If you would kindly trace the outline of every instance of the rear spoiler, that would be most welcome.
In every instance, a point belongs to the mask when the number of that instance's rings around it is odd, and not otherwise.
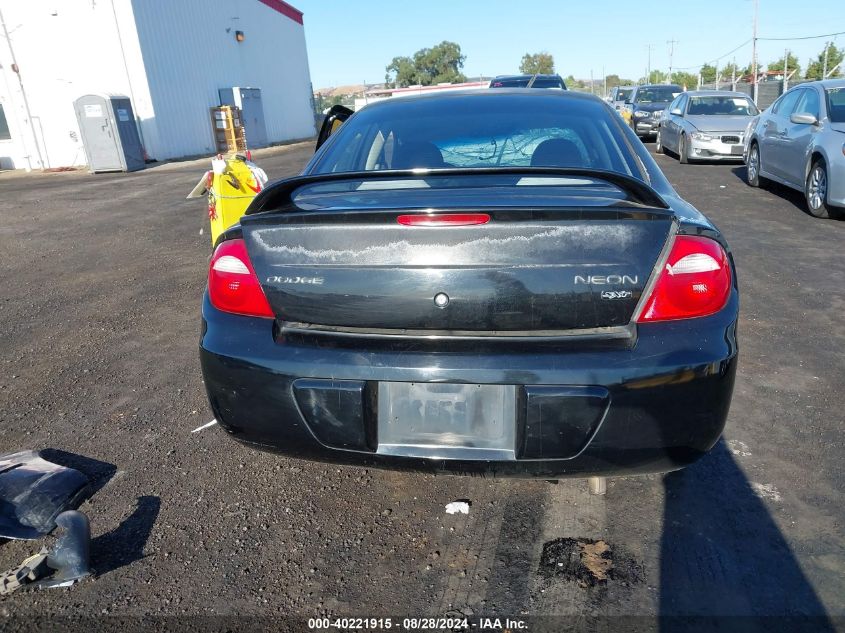
[[[456,177],[493,175],[514,176],[546,176],[579,177],[605,181],[617,187],[628,194],[634,201],[653,208],[666,209],[670,207],[655,190],[643,181],[628,175],[612,171],[584,168],[524,167],[484,167],[478,168],[416,169],[406,170],[376,170],[305,175],[279,181],[269,186],[259,193],[246,210],[244,215],[251,215],[263,212],[276,211],[295,211],[300,210],[293,201],[293,194],[300,188],[307,185],[343,181],[363,181],[424,179],[428,177]]]

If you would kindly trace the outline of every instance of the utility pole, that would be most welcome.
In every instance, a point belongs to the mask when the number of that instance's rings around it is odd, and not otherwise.
[[[754,0],[753,32],[752,43],[752,78],[753,100],[756,104],[758,100],[758,85],[757,50],[757,38],[758,16],[759,0]]]
[[[650,83],[651,65],[651,53],[653,45],[648,43],[647,47],[648,53],[648,59],[646,77],[646,84]]]
[[[828,51],[830,42],[826,42],[825,47],[824,53],[823,68],[822,79],[826,79],[827,72],[828,58]]]
[[[44,169],[45,166],[30,109],[22,78],[17,62],[12,44],[2,13],[0,11],[0,25],[2,26],[3,34],[7,43],[12,63],[12,70],[17,76],[19,84],[28,123],[32,134],[32,138],[36,152],[38,156],[39,168]],[[28,162],[30,157],[27,157]]]
[[[607,76],[605,71],[605,67],[603,65],[602,69],[603,83],[603,98],[607,98],[608,93],[607,88]]]
[[[732,87],[732,91],[736,91],[736,64],[735,57],[733,58],[732,69],[731,79]]]
[[[675,40],[670,40],[666,43],[670,45],[669,60],[669,71],[667,79],[667,83],[671,83],[672,77],[672,65],[673,61],[674,45],[679,42]]]
[[[785,49],[784,62],[783,90],[785,93],[788,89],[788,63],[789,49]]]
[[[590,73],[590,86],[591,94],[594,94],[594,84],[593,71],[591,68]]]

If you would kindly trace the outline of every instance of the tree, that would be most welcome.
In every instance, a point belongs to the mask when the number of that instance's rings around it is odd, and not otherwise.
[[[733,62],[723,65],[719,71],[719,73],[722,77],[723,81],[730,81],[733,75],[738,81],[743,75],[748,74],[745,70],[740,68]]]
[[[788,73],[795,71],[795,76],[800,76],[800,65],[797,57],[790,52],[787,52],[787,60],[788,64],[787,69]],[[774,71],[784,72],[784,59],[782,56],[781,58],[768,64],[767,69],[769,72]]]
[[[608,90],[618,86],[627,86],[634,85],[636,82],[632,80],[623,78],[616,74],[606,75],[605,79],[607,86]]]
[[[655,69],[650,72],[650,74],[646,79],[645,83],[652,84],[656,84],[665,83],[667,76],[667,74],[659,70]]]
[[[705,64],[701,67],[700,71],[702,82],[708,84],[716,82],[717,78],[717,68],[714,66],[709,64]],[[721,74],[724,76],[724,73]]]
[[[671,83],[685,87],[689,90],[693,90],[697,88],[698,84],[698,75],[687,72],[675,71],[671,77]]]
[[[404,87],[418,83],[416,68],[412,59],[404,55],[399,57],[394,57],[392,61],[386,68],[385,83],[395,87],[397,86]]]
[[[395,87],[405,87],[418,84],[423,85],[431,85],[441,83],[465,82],[466,78],[461,72],[466,57],[462,55],[460,46],[453,42],[444,41],[431,48],[425,48],[418,51],[410,58],[405,56],[395,57],[386,68],[385,83]]]
[[[524,74],[551,74],[555,73],[553,56],[547,52],[544,51],[539,53],[531,54],[526,53],[522,58],[520,66],[520,72]]]
[[[825,68],[825,57],[827,57],[826,69],[829,74],[838,64],[840,66],[828,77],[840,77],[843,73],[842,63],[845,58],[845,48],[838,48],[831,42],[827,42],[824,49],[820,52],[817,58],[809,62],[806,73],[806,78],[816,80],[823,79],[822,75]]]

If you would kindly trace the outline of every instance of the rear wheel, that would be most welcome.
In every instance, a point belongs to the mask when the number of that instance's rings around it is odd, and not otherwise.
[[[661,134],[662,126],[658,127],[655,142],[655,149],[656,153],[661,154],[665,154],[664,148],[662,144]]]
[[[759,148],[756,143],[752,143],[750,147],[746,167],[746,183],[752,187],[760,187],[760,157]]]
[[[681,164],[687,164],[689,161],[687,146],[687,139],[685,134],[682,134],[680,138],[678,148],[679,160]]]
[[[812,166],[806,180],[805,187],[805,197],[810,214],[819,218],[833,218],[838,216],[837,210],[827,204],[828,181],[828,177],[825,164],[823,160],[819,159]]]

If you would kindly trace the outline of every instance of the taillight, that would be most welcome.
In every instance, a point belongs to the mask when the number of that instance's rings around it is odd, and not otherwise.
[[[210,263],[208,282],[209,299],[214,307],[225,312],[242,315],[272,318],[274,316],[250,261],[244,241],[240,239],[233,239],[221,243],[215,250]]]
[[[731,289],[731,270],[725,250],[716,241],[702,237],[677,235],[674,240],[669,256],[638,319],[640,323],[708,316],[717,312],[725,306]]]

